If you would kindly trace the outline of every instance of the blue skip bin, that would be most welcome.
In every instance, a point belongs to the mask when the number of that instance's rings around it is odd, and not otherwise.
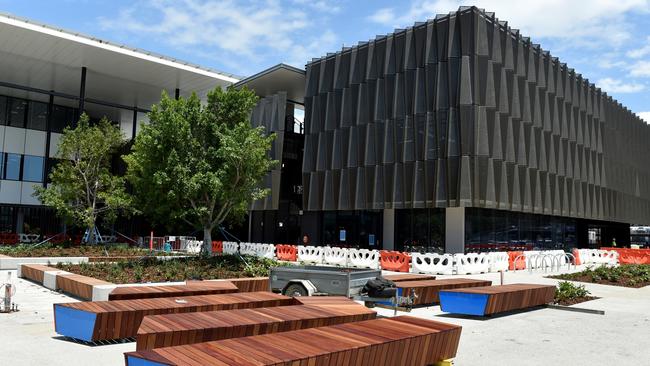
[[[441,310],[445,312],[460,314],[480,316],[484,316],[489,296],[488,294],[481,294],[445,291],[441,291],[439,292]]]
[[[63,306],[60,304],[54,304],[55,330],[57,334],[89,342],[93,342],[92,338],[96,319],[96,314]]]

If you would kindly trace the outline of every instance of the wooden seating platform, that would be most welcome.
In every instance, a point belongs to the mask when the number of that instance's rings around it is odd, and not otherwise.
[[[341,300],[329,303],[325,306],[311,305],[300,305],[253,309],[245,309],[235,310],[146,316],[139,327],[137,334],[137,350],[141,350],[173,346],[264,334],[274,333],[325,326],[372,319],[376,317],[375,312],[347,298],[340,298]],[[338,306],[327,306],[334,303]]]
[[[85,300],[92,300],[93,294],[93,287],[100,285],[112,285],[112,283],[81,275],[75,274],[60,274],[56,276],[56,286],[59,290]]]
[[[400,365],[423,366],[433,364],[456,356],[461,330],[460,326],[406,316],[378,319],[330,326],[254,336],[125,353],[126,366],[173,366],[177,365],[192,366],[217,365],[300,365],[337,366],[360,365],[377,366]]]
[[[58,271],[58,268],[50,267],[46,265],[38,264],[21,264],[21,270],[20,275],[24,278],[43,284],[44,280],[44,272]]]
[[[459,314],[483,316],[504,312],[529,308],[546,304],[552,302],[555,295],[556,287],[552,285],[524,284],[512,284],[507,285],[467,288],[440,291],[441,310],[446,312]]]
[[[491,286],[491,281],[473,279],[459,278],[452,278],[454,279],[433,280],[411,281],[404,281],[396,282],[398,296],[408,297],[413,293],[417,296],[412,305],[424,305],[435,304],[439,302],[439,291],[449,289],[474,287]]]
[[[231,293],[239,292],[238,288],[232,282],[226,281],[193,281],[185,285],[170,285],[148,286],[138,286],[118,287],[111,291],[108,298],[110,300],[125,300],[150,298],[171,297],[193,296],[204,295]]]
[[[54,304],[55,331],[61,335],[89,342],[134,337],[144,316],[151,315],[251,308],[291,305],[295,304],[292,298],[268,292],[252,292],[250,293],[239,293],[168,298],[105,301],[58,304]]]
[[[411,281],[430,280],[435,280],[437,276],[430,275],[426,275],[407,273],[403,273],[405,274],[400,274],[388,275],[382,276],[386,279],[395,282]]]
[[[236,285],[240,292],[251,292],[266,291],[270,291],[269,282],[269,277],[252,277],[250,278],[241,278],[228,279],[226,280]]]

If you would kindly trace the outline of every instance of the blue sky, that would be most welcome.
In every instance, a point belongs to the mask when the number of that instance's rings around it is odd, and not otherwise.
[[[367,1],[355,0],[258,0],[254,1],[236,0],[50,0],[34,1],[0,0],[0,11],[119,43],[152,51],[237,75],[249,75],[280,62],[301,66],[311,59],[353,44],[432,17],[437,13],[446,13],[463,5],[474,5],[496,13],[496,17],[506,21],[589,79],[647,121],[650,121],[650,0],[528,0],[524,1],[478,0],[471,2],[451,0]]]

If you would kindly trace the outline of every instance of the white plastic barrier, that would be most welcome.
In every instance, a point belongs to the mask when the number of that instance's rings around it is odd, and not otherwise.
[[[256,254],[256,248],[257,244],[253,243],[245,242],[241,242],[239,246],[239,253],[242,255],[246,255],[255,256]]]
[[[203,243],[202,241],[194,240],[189,240],[185,242],[186,245],[184,249],[189,253],[200,253],[201,248]]]
[[[275,257],[275,245],[273,244],[256,244],[253,249],[255,253],[254,255],[261,258],[274,259]]]
[[[361,249],[349,249],[348,254],[349,265],[353,267],[361,268],[380,269],[380,263],[379,261],[380,255],[379,251],[375,250]]]
[[[451,275],[454,271],[454,256],[451,254],[445,254],[427,253],[425,254],[414,252],[411,255],[412,268],[411,269],[412,273],[435,274]]]
[[[456,267],[457,274],[470,274],[487,273],[489,270],[489,263],[487,255],[484,253],[470,253],[466,254],[454,254],[454,258]]]
[[[19,235],[19,239],[20,243],[36,243],[39,241],[40,235],[38,234],[28,234],[22,233],[20,234]]]
[[[581,264],[588,264],[593,263],[592,260],[592,252],[593,252],[597,251],[594,249],[578,249],[578,254]]]
[[[594,249],[579,249],[580,258],[583,264],[594,264],[617,265],[618,263],[618,253],[615,251],[610,251]]]
[[[304,246],[300,245],[298,248],[298,261],[301,262],[318,264],[322,263],[323,255],[323,248],[315,246]]]
[[[490,252],[487,253],[489,265],[489,272],[507,271],[509,267],[509,256],[507,252]]]
[[[226,254],[237,254],[239,249],[239,246],[237,242],[223,242],[223,253]]]
[[[346,266],[348,261],[348,249],[344,248],[334,247],[323,247],[323,255],[322,259],[323,263],[332,265],[341,266]]]

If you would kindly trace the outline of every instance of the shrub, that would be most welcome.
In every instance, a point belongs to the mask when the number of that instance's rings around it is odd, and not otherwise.
[[[563,302],[586,297],[590,295],[590,292],[586,289],[584,285],[576,285],[570,282],[563,281],[558,284],[558,287],[555,296],[555,302]]]

